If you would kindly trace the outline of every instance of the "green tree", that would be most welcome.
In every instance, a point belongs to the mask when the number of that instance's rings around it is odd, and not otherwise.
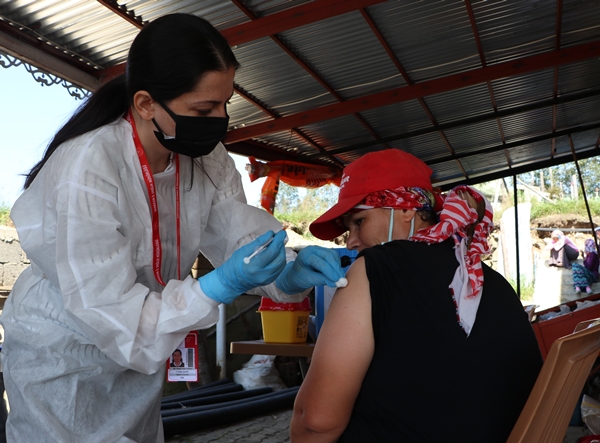
[[[580,198],[583,191],[580,184],[576,166],[574,162],[570,162],[564,164],[546,168],[541,172],[537,171],[521,174],[517,177],[523,182],[537,186],[541,186],[541,179],[543,178],[543,188],[550,193],[553,198],[569,197],[571,193],[570,185],[573,177],[577,180],[577,187]],[[582,178],[588,198],[596,197],[596,188],[600,188],[600,159],[593,157],[594,158],[585,159],[578,162],[581,172]]]
[[[277,212],[284,213],[289,213],[297,209],[300,203],[300,199],[299,195],[298,188],[290,186],[280,181],[278,191],[276,198],[276,203],[275,208]]]
[[[320,214],[326,211],[336,203],[339,191],[338,187],[334,185],[326,185],[318,188],[308,189],[300,204],[300,210],[308,212],[315,212]]]

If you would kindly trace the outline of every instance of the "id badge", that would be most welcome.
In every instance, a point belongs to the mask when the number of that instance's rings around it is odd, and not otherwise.
[[[166,363],[167,367],[167,382],[179,382],[183,381],[190,382],[198,382],[198,331],[191,331],[174,351]]]

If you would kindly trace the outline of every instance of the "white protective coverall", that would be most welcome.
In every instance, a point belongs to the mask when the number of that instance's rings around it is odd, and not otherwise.
[[[32,263],[18,279],[0,318],[6,332],[2,358],[10,409],[7,430],[8,441],[109,443],[114,442],[163,442],[160,403],[167,359],[190,330],[208,328],[218,320],[218,303],[204,295],[197,280],[187,275],[200,250],[217,268],[238,248],[270,229],[278,231],[282,226],[265,211],[247,205],[240,178],[231,158],[220,143],[211,154],[197,160],[202,166],[194,165],[189,157],[180,157],[181,191],[181,281],[176,276],[175,165],[155,175],[163,253],[162,276],[167,285],[163,288],[156,280],[152,268],[152,231],[149,201],[129,123],[121,119],[63,144],[51,157],[34,181],[13,206],[12,215],[22,247]],[[272,285],[255,290],[276,300],[298,301],[303,295],[288,298]]]

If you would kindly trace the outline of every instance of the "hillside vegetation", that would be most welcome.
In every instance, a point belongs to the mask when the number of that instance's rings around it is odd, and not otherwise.
[[[539,227],[574,228],[590,228],[588,213],[586,209],[584,200],[560,199],[553,204],[546,202],[540,202],[532,201],[531,218],[531,225]],[[293,226],[295,232],[308,238],[313,238],[308,229],[309,224],[326,210],[326,207],[321,207],[315,210],[315,206],[305,204],[285,212],[275,211],[276,218],[287,226]],[[595,225],[600,227],[600,199],[593,198],[588,201]],[[13,226],[10,217],[10,208],[5,205],[0,207],[0,226]],[[499,220],[502,210],[498,210],[495,216],[495,222]]]
[[[10,208],[7,206],[0,206],[0,226],[13,226],[12,222],[10,218]]]

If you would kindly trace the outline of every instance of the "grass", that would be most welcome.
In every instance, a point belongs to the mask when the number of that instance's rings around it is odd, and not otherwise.
[[[533,297],[535,288],[533,282],[529,282],[525,283],[525,277],[521,277],[520,281],[521,285],[521,289],[520,300],[531,303],[533,302]],[[515,291],[518,293],[517,288],[516,281],[510,279],[509,282]]]
[[[313,240],[316,239],[310,232],[308,229],[309,224],[321,215],[321,212],[311,211],[295,211],[287,213],[279,213],[276,209],[274,215],[277,220],[281,222],[286,222],[292,224],[298,228],[302,229],[302,237],[309,240]]]
[[[582,197],[577,200],[573,200],[569,198],[559,199],[553,200],[554,204],[544,201],[531,200],[531,211],[530,218],[533,220],[551,215],[570,214],[575,214],[587,218],[587,213],[585,201]],[[513,200],[512,196],[503,203],[501,208],[495,210],[494,215],[494,220],[499,220],[506,209],[513,206]],[[588,198],[588,202],[591,214],[595,216],[600,213],[600,199],[594,198]],[[519,195],[519,203],[526,202],[522,195]]]
[[[532,202],[531,217],[533,219],[550,215],[563,214],[578,214],[587,217],[587,212],[584,199],[582,198],[576,200],[565,199],[557,200],[555,205],[547,202]],[[600,214],[600,199],[594,199],[596,198],[587,200],[590,207],[591,215]]]
[[[9,207],[5,205],[1,205],[0,208],[0,226],[9,226],[11,225],[10,214],[10,209]]]
[[[281,222],[287,222],[292,224],[297,225],[304,223],[309,223],[318,218],[321,214],[316,212],[310,211],[296,211],[285,213],[280,213],[275,209],[275,218]]]

